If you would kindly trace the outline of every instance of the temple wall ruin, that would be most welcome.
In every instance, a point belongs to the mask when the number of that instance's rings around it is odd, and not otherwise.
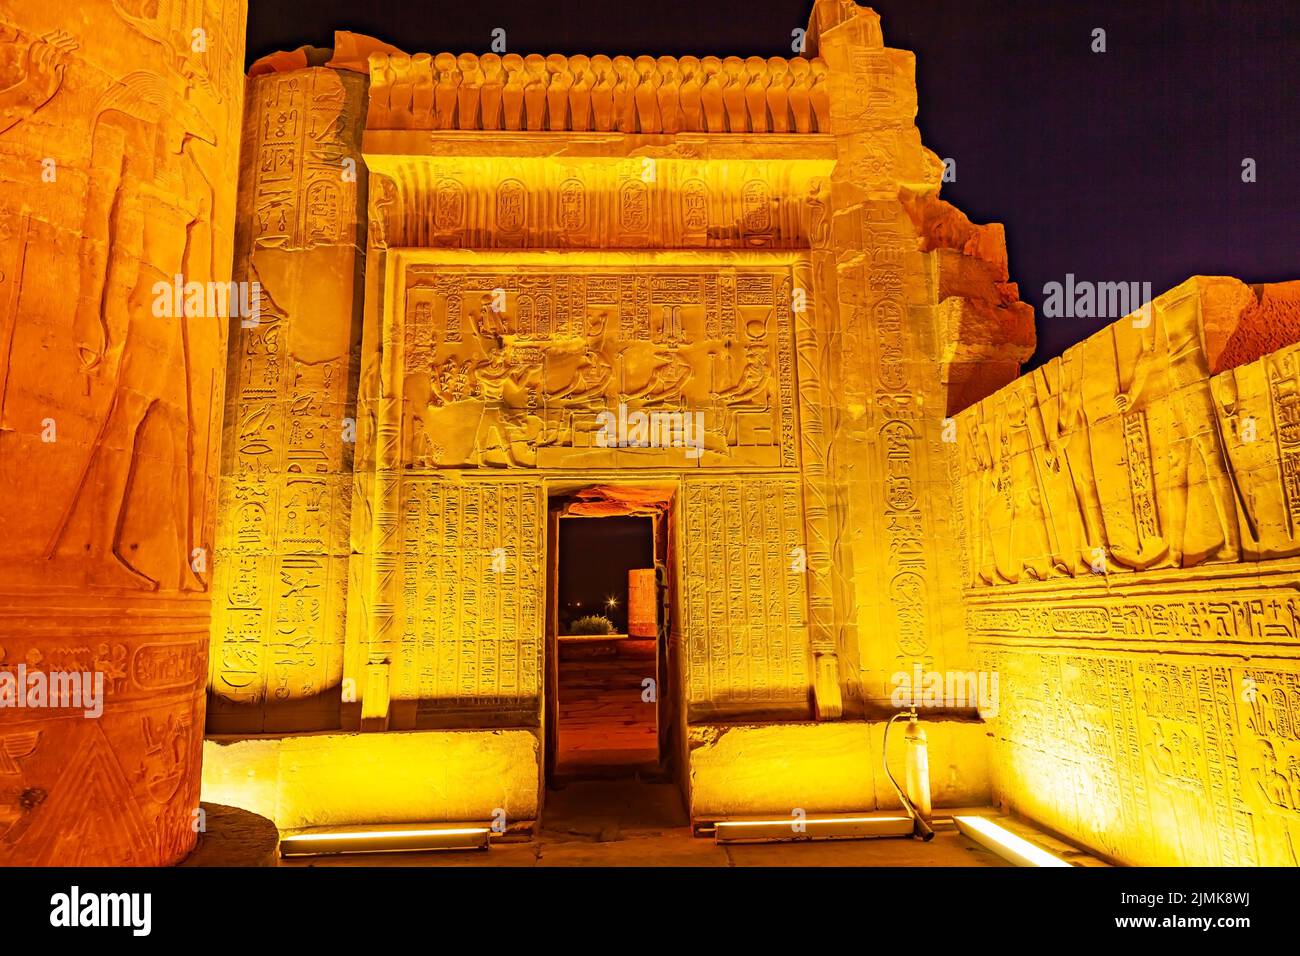
[[[976,227],[938,198],[943,164],[921,144],[917,127],[914,55],[884,47],[878,16],[849,2],[818,4],[811,27],[829,67],[831,113],[837,157],[827,200],[827,221],[813,241],[820,298],[836,302],[828,327],[830,402],[825,423],[827,512],[836,517],[827,525],[836,639],[826,645],[846,657],[848,711],[874,716],[890,712],[892,675],[921,666],[927,671],[966,670],[967,659],[959,580],[948,559],[954,540],[941,435],[948,410],[960,395],[977,396],[1011,378],[1033,347],[1032,312],[1007,280],[1005,247],[999,227]],[[985,378],[972,378],[970,367],[983,364]]]
[[[546,716],[546,516],[553,496],[587,484],[670,488],[674,560],[673,693],[680,694],[679,763],[685,788],[735,812],[770,812],[840,800],[844,811],[891,804],[893,794],[850,784],[816,798],[815,762],[788,766],[781,787],[745,791],[734,760],[770,768],[775,738],[798,750],[853,739],[875,780],[879,731],[897,671],[968,666],[959,577],[946,559],[956,541],[941,430],[949,409],[1006,384],[1032,349],[1032,315],[1008,280],[1001,228],[974,225],[938,198],[943,164],[919,143],[912,55],[884,47],[876,14],[849,2],[818,2],[805,55],[781,59],[413,54],[341,33],[328,69],[368,72],[361,150],[367,171],[365,271],[350,512],[328,491],[312,521],[332,535],[350,521],[345,622],[339,623],[338,537],[304,539],[247,504],[279,481],[328,486],[348,469],[347,452],[316,444],[319,473],[281,478],[290,436],[266,431],[275,400],[250,393],[268,378],[270,330],[243,332],[232,357],[225,468],[234,507],[222,542],[232,560],[216,619],[209,777],[213,793],[238,802],[239,760],[287,732],[317,732],[317,747],[345,746],[346,732],[426,734],[526,730],[544,740]],[[975,804],[987,793],[986,733],[973,707],[934,722],[945,798]],[[702,416],[702,447],[604,447],[599,416],[620,411]],[[245,161],[245,218],[278,208],[267,187],[305,190],[279,174],[277,144],[248,145]],[[254,80],[246,129],[262,143],[279,113],[268,77]],[[292,286],[267,283],[279,342],[298,319]],[[350,341],[354,312],[312,310],[314,335]],[[303,74],[301,55],[272,57],[280,86]],[[301,408],[313,414],[337,398],[306,399],[315,379],[301,378]],[[350,146],[356,121],[350,92],[339,132]],[[276,233],[273,252],[295,261],[302,251]],[[344,225],[362,200],[358,191],[339,200]],[[256,464],[241,448],[276,448]],[[543,747],[528,757],[540,786]]]
[[[339,728],[346,617],[365,235],[366,177],[359,145],[367,81],[364,74],[316,66],[272,72],[249,77],[240,165],[239,226],[235,251],[235,277],[258,284],[257,314],[232,328],[227,378],[216,551],[208,729],[217,735]]]
[[[1297,484],[1300,346],[1279,343],[1277,329],[1295,329],[1300,312],[1300,282],[1251,288],[1233,279],[1196,277],[957,415],[951,467],[960,475],[953,506],[966,517],[962,563],[967,627],[980,668],[1001,675],[991,763],[995,799],[1117,861],[1147,865],[1296,865],[1300,823],[1300,670],[1295,657],[1300,633],[1300,489]]]
[[[88,0],[78,4],[19,4],[17,14],[0,13],[0,484],[9,492],[0,498],[0,618],[0,671],[103,677],[102,714],[88,717],[77,707],[0,711],[0,865],[159,865],[179,861],[194,846],[200,826],[199,791],[215,504],[228,316],[155,290],[182,282],[228,283],[234,232],[244,46],[245,0],[166,1],[144,6]]]

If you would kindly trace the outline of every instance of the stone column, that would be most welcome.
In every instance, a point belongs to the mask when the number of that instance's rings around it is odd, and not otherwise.
[[[227,335],[244,48],[245,0],[163,0],[133,15],[108,0],[75,4],[19,4],[17,14],[0,14],[0,484],[0,703],[0,866],[172,864],[189,853],[203,824],[199,804],[215,492]]]
[[[827,195],[810,197],[814,218],[829,214],[829,223],[812,228],[813,262],[837,386],[827,409],[826,498],[841,515],[835,565],[847,582],[835,599],[841,669],[856,667],[858,674],[843,674],[846,713],[881,713],[889,707],[892,673],[963,668],[966,656],[958,556],[962,530],[950,503],[955,448],[947,434],[952,406],[981,397],[1013,377],[1033,345],[1032,314],[1008,281],[1001,227],[977,227],[937,197],[944,165],[921,142],[916,124],[915,56],[884,46],[878,15],[847,0],[817,0],[809,35],[828,67],[831,125],[838,157]],[[990,368],[981,379],[970,370]]]
[[[234,326],[230,351],[215,576],[208,731],[214,735],[339,729],[341,700],[357,697],[343,679],[357,367],[360,344],[366,172],[359,148],[368,77],[359,73],[317,66],[250,77],[240,179],[236,275],[257,284],[258,315]]]

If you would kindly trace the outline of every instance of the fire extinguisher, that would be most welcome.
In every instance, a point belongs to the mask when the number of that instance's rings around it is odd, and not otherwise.
[[[908,722],[905,732],[905,784],[908,796],[918,815],[925,821],[929,822],[932,810],[928,758],[927,735],[914,715]]]
[[[884,770],[901,803],[913,821],[913,833],[924,841],[933,840],[934,832],[928,822],[932,810],[929,782],[927,741],[925,732],[920,726],[916,710],[906,710],[892,716],[886,723],[882,751]],[[889,729],[895,721],[904,718],[909,720],[905,735],[906,793],[899,787],[890,770],[888,759],[888,743]]]

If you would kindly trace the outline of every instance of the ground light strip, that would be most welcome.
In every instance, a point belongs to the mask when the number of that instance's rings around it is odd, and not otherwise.
[[[280,845],[281,855],[286,857],[349,853],[446,850],[489,849],[491,828],[476,826],[456,826],[443,828],[418,827],[406,828],[394,827],[299,833],[283,836]]]
[[[803,820],[783,819],[718,821],[714,827],[714,843],[765,842],[847,839],[910,836],[914,827],[911,818],[904,816],[859,816],[851,817],[810,818]]]
[[[953,820],[962,834],[1017,866],[1028,867],[1071,867],[1069,863],[1058,858],[1039,847],[1018,836],[986,817],[976,816],[954,816]]]

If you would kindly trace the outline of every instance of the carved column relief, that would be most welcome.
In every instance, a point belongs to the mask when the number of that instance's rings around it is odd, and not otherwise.
[[[806,569],[808,577],[810,635],[814,657],[815,706],[817,719],[835,719],[843,714],[841,656],[847,634],[852,633],[852,591],[844,522],[846,511],[839,460],[840,446],[840,411],[830,393],[840,378],[834,335],[827,322],[826,311],[813,309],[814,263],[800,263],[791,292],[798,307],[794,314],[797,342],[803,503],[807,533]],[[825,248],[824,207],[813,193],[811,234],[816,245],[813,261],[823,266],[830,255]],[[817,286],[819,293],[833,299],[834,287]]]
[[[911,54],[883,47],[877,15],[854,5],[820,2],[814,8],[812,32],[829,69],[828,88],[838,159],[826,193],[809,195],[812,216],[824,222],[813,242],[819,288],[825,288],[842,374],[833,395],[840,428],[831,445],[832,477],[851,535],[839,564],[852,572],[852,598],[840,610],[851,648],[845,659],[860,670],[858,677],[845,679],[849,710],[875,712],[889,706],[889,675],[918,663],[929,670],[960,666],[965,653],[958,601],[960,582],[950,566],[956,531],[949,512],[946,450],[940,440],[946,395],[938,373],[937,297],[920,234],[904,205],[906,185],[924,183],[937,192],[939,177],[914,125],[916,103]]]
[[[355,422],[356,354],[360,336],[358,277],[364,189],[357,188],[365,78],[357,74],[314,68],[250,78],[245,130],[237,276],[260,285],[257,319],[238,322],[231,346],[217,561],[208,729],[215,734],[338,728],[347,594],[348,531]]]
[[[217,473],[228,317],[216,310],[160,309],[157,283],[228,283],[234,229],[245,5],[241,0],[165,1],[134,11],[104,0],[79,4],[19,4],[17,15],[0,11],[0,484],[7,492],[0,501],[0,672],[85,676],[88,692],[102,679],[102,713],[84,716],[87,706],[0,710],[0,866],[171,864],[189,853],[196,840]]]

